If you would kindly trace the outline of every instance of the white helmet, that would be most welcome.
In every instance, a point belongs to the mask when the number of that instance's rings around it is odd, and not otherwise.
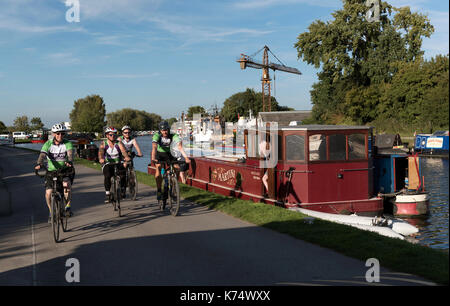
[[[110,132],[115,133],[117,133],[117,129],[113,128],[115,127],[109,126],[111,127],[107,127],[105,131],[105,134]]]
[[[121,130],[123,131],[127,129],[129,129],[131,131],[132,130],[130,126],[126,125],[124,126],[123,126]]]
[[[54,125],[53,125],[51,129],[51,130],[53,133],[60,132],[66,132],[67,130],[63,123],[59,123]]]

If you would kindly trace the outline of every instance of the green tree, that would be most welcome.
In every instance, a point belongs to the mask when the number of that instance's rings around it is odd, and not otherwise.
[[[202,116],[207,114],[206,110],[201,106],[192,106],[188,108],[186,116],[187,116],[188,120],[192,120],[194,114],[201,114]]]
[[[378,107],[379,119],[382,121],[393,120],[409,129],[413,129],[413,126],[417,129],[430,132],[439,129],[448,128],[449,117],[448,113],[449,103],[449,60],[448,56],[439,55],[427,61],[419,59],[413,62],[403,62],[399,67],[398,73],[394,76],[392,81],[383,93],[382,100]]]
[[[238,120],[238,116],[249,116],[250,110],[252,113],[252,115],[256,117],[260,111],[262,111],[262,92],[256,92],[252,89],[247,88],[246,91],[237,93],[231,96],[225,100],[220,114],[223,119],[228,122],[235,122]],[[285,106],[280,106],[276,100],[275,97],[271,97],[271,109],[274,111],[281,111],[291,110],[293,109]]]
[[[166,120],[169,124],[169,126],[172,126],[172,124],[178,121],[177,118],[171,117],[173,118],[165,119],[165,122]]]
[[[145,130],[153,130],[157,129],[158,125],[161,120],[161,116],[153,113],[149,113],[141,110],[137,110],[129,108],[126,108],[107,114],[107,119],[108,125],[112,125],[119,129],[125,125],[129,126],[134,130],[144,131]]]
[[[29,123],[28,118],[27,116],[19,116],[18,118],[17,116],[13,123],[13,129],[16,131],[22,131],[29,132],[31,131]]]
[[[33,130],[41,130],[44,126],[44,125],[41,120],[41,118],[37,117],[33,117],[31,120],[31,125],[32,123],[31,128]]]
[[[106,123],[105,120],[106,111],[104,102],[102,97],[98,95],[90,95],[75,101],[73,109],[70,114],[71,125],[73,131],[82,132],[92,133],[97,132],[101,133]]]
[[[0,122],[0,133],[6,132],[7,130],[7,128],[5,124],[1,121]]]
[[[313,117],[320,122],[332,122],[339,118],[344,118],[354,119],[357,114],[362,118],[361,123],[365,123],[369,120],[373,119],[372,108],[376,101],[367,102],[357,98],[357,93],[366,93],[372,98],[382,95],[372,92],[377,88],[368,89],[371,85],[389,83],[398,70],[398,63],[405,62],[411,62],[421,58],[423,54],[421,47],[423,37],[430,37],[434,29],[426,17],[418,13],[412,13],[408,7],[396,8],[385,2],[380,2],[380,18],[378,22],[368,22],[365,16],[368,9],[365,5],[365,1],[357,0],[343,0],[343,8],[332,13],[333,20],[326,22],[318,20],[314,22],[308,27],[308,31],[299,35],[297,41],[294,45],[298,52],[298,57],[322,70],[318,73],[319,82],[314,84],[311,94],[311,98],[313,106]],[[352,92],[347,95],[347,90]]]

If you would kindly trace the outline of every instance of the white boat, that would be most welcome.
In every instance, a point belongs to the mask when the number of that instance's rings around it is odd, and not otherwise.
[[[397,219],[388,219],[380,217],[368,217],[358,216],[354,214],[352,215],[343,215],[326,213],[300,208],[290,208],[308,216],[324,220],[352,226],[360,229],[374,232],[389,237],[401,239],[403,240],[407,236],[418,233],[419,229],[403,220]]]

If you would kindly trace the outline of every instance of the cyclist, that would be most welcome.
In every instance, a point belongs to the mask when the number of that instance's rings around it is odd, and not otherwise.
[[[105,134],[107,139],[102,142],[99,147],[99,161],[102,166],[102,171],[104,175],[105,199],[105,203],[109,203],[110,199],[111,178],[114,173],[114,165],[110,163],[118,163],[119,175],[121,179],[120,182],[122,193],[122,197],[124,197],[124,192],[126,187],[125,175],[125,171],[124,171],[127,166],[127,162],[131,160],[126,152],[126,150],[122,142],[117,140],[117,130],[113,127],[106,127]]]
[[[178,134],[174,134],[170,133],[170,129],[169,125],[167,121],[162,121],[159,126],[159,132],[154,134],[152,140],[152,146],[151,159],[155,164],[156,167],[155,178],[157,186],[157,199],[161,201],[161,187],[162,183],[161,168],[161,161],[172,161],[177,159],[176,157],[172,156],[170,148],[174,145],[184,158],[184,163],[190,163],[190,160],[182,147],[182,143],[181,139]],[[178,170],[180,170],[180,166],[175,164],[174,167]],[[164,199],[167,198],[166,190],[165,189]]]
[[[69,217],[73,215],[71,208],[71,186],[73,183],[75,172],[70,169],[73,165],[73,143],[63,138],[67,131],[66,127],[62,124],[54,124],[51,129],[53,135],[53,139],[49,140],[42,146],[35,170],[40,170],[46,158],[48,165],[47,174],[45,180],[45,189],[46,187],[45,197],[50,214],[49,219],[51,221],[51,197],[53,185],[51,173],[60,169],[65,169],[72,174],[63,175],[62,187],[64,188],[64,195],[66,202],[65,210]]]
[[[136,138],[132,137],[131,132],[131,127],[130,127],[126,125],[122,127],[122,136],[119,136],[119,140],[121,141],[125,148],[129,157],[131,158],[131,154],[134,147],[135,148],[137,152],[137,157],[142,157],[143,155]]]

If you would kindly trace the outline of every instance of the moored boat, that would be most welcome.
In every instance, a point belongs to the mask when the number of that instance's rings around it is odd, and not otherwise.
[[[423,216],[429,214],[429,193],[425,190],[425,186],[424,178],[421,174],[420,163],[420,157],[416,154],[407,154],[401,151],[395,152],[379,152],[374,157],[375,172],[374,181],[375,191],[380,193],[378,194],[383,197],[384,209],[386,213],[404,217],[409,216]]]
[[[299,126],[282,126],[273,131],[266,131],[259,129],[245,129],[244,140],[245,153],[241,155],[228,155],[219,150],[213,156],[193,156],[187,183],[192,186],[221,194],[289,208],[305,208],[321,212],[336,214],[354,214],[372,216],[381,215],[383,211],[383,199],[375,195],[372,188],[373,178],[372,158],[369,151],[369,139],[373,129],[365,126],[301,125]],[[269,153],[261,154],[261,140],[266,140]],[[148,174],[154,174],[155,168],[152,163],[148,168]],[[267,174],[268,190],[263,183],[264,174]]]
[[[434,156],[448,156],[449,152],[449,131],[438,131],[432,134],[419,134],[415,135],[414,151],[418,153],[423,155]]]

